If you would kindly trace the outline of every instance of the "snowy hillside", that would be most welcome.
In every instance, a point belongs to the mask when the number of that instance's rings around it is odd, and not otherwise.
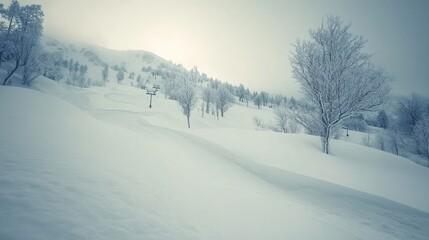
[[[125,74],[123,84],[137,86],[137,76],[141,75],[142,79],[149,81],[152,83],[160,83],[152,73],[160,75],[166,72],[174,71],[181,68],[181,65],[176,65],[150,52],[139,50],[121,51],[108,49],[85,43],[72,43],[62,42],[52,38],[44,37],[42,43],[43,49],[48,52],[60,54],[62,59],[68,61],[72,60],[82,65],[88,65],[88,77],[94,82],[101,82],[102,77],[101,73],[103,68],[105,65],[109,66],[110,73],[108,77],[108,82],[117,82],[116,75],[119,68],[124,68]],[[70,77],[65,70],[61,81],[65,81]],[[131,80],[130,73],[135,73]]]
[[[273,118],[270,109],[257,110],[236,104],[223,119],[218,120],[195,109],[192,116],[193,128],[188,131],[185,118],[176,102],[157,95],[150,110],[148,96],[140,89],[112,83],[106,87],[77,88],[40,77],[32,88],[4,87],[0,88],[0,199],[0,239],[429,239],[429,188],[429,169],[388,153],[340,141],[333,141],[333,155],[322,155],[318,138],[305,135],[255,131],[252,120],[255,115],[264,119]]]

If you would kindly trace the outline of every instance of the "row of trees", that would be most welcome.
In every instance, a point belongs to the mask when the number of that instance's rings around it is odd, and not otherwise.
[[[86,87],[89,85],[88,78],[87,80],[86,75],[88,71],[88,66],[83,64],[81,64],[77,61],[73,61],[73,58],[68,61],[66,60],[64,65],[68,70],[69,74],[67,83],[74,85],[82,87],[80,88]]]
[[[381,134],[379,135],[376,143],[381,150],[389,150],[396,154],[399,155],[406,155],[407,153],[411,153],[419,155],[429,160],[429,100],[415,94],[411,94],[411,95],[398,98],[394,102],[394,107],[391,113],[387,114],[385,110],[381,110],[374,119],[369,119],[368,124],[385,129],[385,134]]]
[[[191,71],[187,72],[187,71],[180,73],[178,79],[172,81],[168,81],[164,91],[173,99],[177,100],[183,112],[187,119],[188,128],[191,128],[190,119],[192,110],[196,107],[199,99],[197,86],[200,81],[200,74],[195,66]],[[201,91],[201,107],[202,116],[204,116],[204,112],[214,114],[219,120],[219,114],[222,118],[235,101],[234,97],[230,92],[225,85],[221,85],[216,88],[208,86]],[[175,83],[174,88],[171,86]]]

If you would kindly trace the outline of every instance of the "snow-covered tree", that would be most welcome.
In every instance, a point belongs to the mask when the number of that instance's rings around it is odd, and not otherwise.
[[[278,95],[273,96],[271,100],[272,103],[278,106],[281,106],[279,105],[283,102],[281,101],[285,101],[287,100],[286,97],[285,97],[281,95],[277,94]]]
[[[80,86],[81,88],[86,87],[85,81],[86,83],[86,79],[85,77],[88,70],[88,69],[87,65],[81,65],[79,71],[80,72],[79,76],[79,80]]]
[[[252,95],[249,89],[246,89],[243,99],[244,103],[245,101],[248,108],[249,101],[251,100],[252,96]]]
[[[332,131],[341,121],[362,111],[371,110],[380,105],[385,101],[390,91],[389,80],[381,69],[376,68],[370,61],[371,56],[362,52],[366,42],[362,36],[355,36],[349,32],[350,25],[344,25],[339,17],[328,16],[326,21],[316,30],[310,30],[311,41],[297,41],[292,52],[291,63],[294,77],[299,82],[307,100],[316,110],[313,117],[321,128],[319,132],[322,140],[323,152],[327,154],[331,151],[329,145]]]
[[[124,78],[124,72],[123,68],[119,68],[116,76],[118,83],[120,83]]]
[[[209,87],[204,88],[202,94],[202,99],[206,106],[205,109],[206,113],[209,113],[211,104],[213,104],[215,100],[215,92],[212,88],[208,86]]]
[[[198,83],[199,74],[196,68],[194,68],[189,72],[184,72],[180,74],[181,82],[176,94],[178,102],[181,108],[183,113],[187,119],[188,128],[191,128],[190,122],[191,112],[195,107],[198,99],[197,98],[196,84]]]
[[[19,27],[18,22],[19,24],[19,18],[21,7],[18,1],[12,1],[8,8],[4,8],[1,4],[0,13],[1,18],[0,25],[0,67],[3,62],[8,60],[15,48],[14,38],[16,34]]]
[[[278,107],[277,106],[274,110],[276,125],[275,127],[279,129],[281,132],[286,133],[288,132],[288,127],[290,119],[290,111],[288,106],[285,100],[283,100]]]
[[[413,135],[415,138],[419,152],[420,153],[429,160],[429,116],[425,116],[425,117],[417,121],[414,127],[413,128]]]
[[[75,61],[72,67],[72,70],[71,81],[68,83],[71,84],[75,85],[75,83],[78,79],[78,72],[80,68],[80,63],[77,61]]]
[[[68,66],[67,67],[69,71],[69,77],[71,77],[73,70],[74,63],[73,59],[70,59],[68,62]]]
[[[108,80],[109,70],[109,66],[106,64],[104,64],[102,71],[102,79],[105,84]]]
[[[43,13],[40,5],[28,5],[20,7],[18,3],[12,0],[11,7],[14,6],[13,14],[19,14],[13,17],[16,25],[12,32],[3,32],[6,28],[1,27],[0,35],[9,36],[5,38],[6,43],[3,46],[11,46],[2,49],[4,50],[8,49],[9,59],[13,66],[8,72],[3,80],[3,85],[7,84],[10,77],[17,71],[19,67],[25,66],[31,58],[39,43],[43,29]],[[3,56],[4,52],[0,54]]]
[[[386,129],[389,123],[389,120],[387,115],[385,111],[384,110],[380,110],[378,113],[377,117],[376,118],[376,122],[377,126],[382,128]]]
[[[401,140],[401,136],[397,126],[393,125],[395,126],[390,126],[390,127],[387,131],[387,141],[390,147],[390,149],[394,154],[399,155],[400,153]]]
[[[239,88],[238,86],[236,93],[237,91],[237,95],[239,99],[239,101],[244,102],[244,98],[245,98],[246,91],[242,83],[241,85],[240,83]]]
[[[411,94],[410,96],[400,98],[398,101],[397,108],[398,123],[400,130],[408,134],[411,134],[413,129],[417,122],[423,118],[424,110],[424,103],[423,98],[415,94]]]
[[[294,97],[291,97],[289,101],[289,105],[291,109],[296,109],[298,107],[298,103],[295,99]]]
[[[316,135],[321,136],[320,131],[321,127],[318,121],[315,120],[314,116],[315,116],[314,112],[316,111],[314,107],[309,104],[305,102],[301,102],[298,104],[292,97],[290,101],[289,100],[290,115],[289,115],[292,121],[301,126],[305,129],[306,133],[307,133],[311,135]]]
[[[269,94],[267,92],[263,91],[261,91],[259,95],[261,99],[261,101],[263,106],[267,106],[269,98]]]
[[[43,73],[43,64],[41,60],[41,55],[39,51],[37,52],[35,51],[30,57],[27,61],[27,62],[23,67],[22,73],[23,85],[29,86],[33,83],[34,79],[35,79]]]
[[[231,108],[235,100],[233,96],[225,85],[220,85],[216,91],[215,101],[216,107],[217,110],[220,111],[221,117],[223,117],[225,112],[229,110],[230,106]]]
[[[181,81],[175,78],[168,78],[163,81],[163,89],[165,94],[165,98],[167,98],[177,100],[177,92],[179,88],[179,82]]]
[[[252,97],[253,102],[258,108],[259,110],[262,104],[262,99],[261,95],[256,93],[256,95],[253,95],[253,99]]]
[[[61,64],[63,57],[61,53],[59,52],[50,53],[44,52],[46,53],[42,53],[39,57],[38,60],[41,65],[43,72],[43,76],[47,77],[48,78],[59,82],[59,80],[63,78],[63,73],[62,69]]]

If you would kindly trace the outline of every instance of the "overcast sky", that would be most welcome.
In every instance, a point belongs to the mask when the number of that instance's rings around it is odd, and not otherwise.
[[[55,37],[68,38],[119,50],[138,49],[150,51],[168,60],[182,64],[186,67],[198,66],[199,70],[215,78],[235,84],[243,83],[252,89],[262,90],[296,96],[299,86],[292,77],[289,56],[291,45],[298,39],[308,39],[308,29],[318,27],[323,17],[329,14],[339,15],[346,22],[352,22],[351,30],[354,34],[363,35],[368,41],[366,52],[373,54],[373,61],[395,77],[393,93],[407,94],[413,91],[428,96],[429,84],[429,1],[383,0],[362,0],[358,1],[346,0],[283,1],[219,0],[213,1],[119,0],[19,0],[20,4],[37,3],[42,5],[45,15],[45,33]],[[0,1],[8,5],[10,1]]]

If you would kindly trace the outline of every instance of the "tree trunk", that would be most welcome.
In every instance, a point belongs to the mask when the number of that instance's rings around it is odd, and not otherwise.
[[[330,136],[331,128],[330,126],[326,126],[325,131],[323,138],[323,151],[325,154],[329,154],[330,148],[329,150]]]
[[[191,116],[187,115],[187,120],[188,128],[190,128],[190,117]]]
[[[206,106],[206,112],[208,115],[209,111],[209,107],[210,101],[207,101]]]
[[[19,66],[19,61],[16,61],[15,67],[14,68],[8,75],[4,80],[2,85],[6,85],[6,84],[8,80],[15,72],[18,68]]]

